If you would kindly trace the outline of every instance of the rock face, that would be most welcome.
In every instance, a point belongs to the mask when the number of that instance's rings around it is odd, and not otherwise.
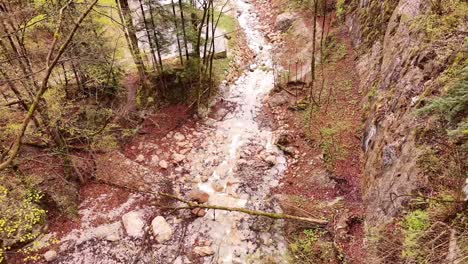
[[[172,228],[162,216],[157,216],[152,220],[151,224],[152,230],[156,240],[158,243],[162,243],[167,241],[171,239],[173,232]]]
[[[140,212],[134,211],[132,212],[126,213],[126,214],[122,216],[122,220],[125,230],[127,234],[128,235],[135,238],[139,238],[143,237],[144,233],[144,230],[143,230],[145,223]]]
[[[393,200],[388,198],[390,194],[401,195],[411,194],[414,190],[426,187],[428,178],[418,165],[418,159],[422,156],[421,147],[422,143],[417,131],[428,129],[428,120],[414,115],[418,107],[417,101],[428,94],[438,94],[443,87],[436,85],[438,79],[454,62],[458,52],[454,47],[463,43],[464,36],[455,33],[446,35],[442,41],[431,42],[415,25],[415,20],[426,17],[432,13],[429,3],[421,0],[375,1],[362,1],[353,14],[348,17],[347,25],[350,30],[353,44],[365,52],[359,59],[358,66],[362,90],[375,93],[370,102],[363,140],[363,148],[365,152],[364,185],[364,202],[366,206],[366,223],[371,226],[385,223],[401,210],[407,199],[403,198]],[[457,31],[467,31],[467,24],[459,23]],[[376,13],[380,8],[385,9],[385,14]],[[380,26],[374,26],[377,20]]]
[[[276,107],[284,105],[288,103],[287,95],[284,93],[278,93],[274,95],[273,95],[271,99],[270,98],[269,103],[272,107]]]
[[[295,19],[295,15],[294,13],[286,12],[281,14],[276,18],[275,25],[275,29],[279,31],[284,32],[288,30],[292,25]]]

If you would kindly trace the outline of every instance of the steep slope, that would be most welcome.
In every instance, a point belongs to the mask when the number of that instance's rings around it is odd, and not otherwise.
[[[347,24],[355,46],[360,52],[358,66],[363,90],[368,91],[363,142],[365,158],[363,195],[366,209],[365,218],[368,235],[378,233],[377,239],[384,251],[396,261],[426,261],[433,263],[443,260],[456,263],[452,248],[458,247],[458,257],[466,255],[466,232],[462,228],[466,223],[466,205],[463,201],[462,189],[466,178],[467,161],[466,143],[467,97],[466,75],[468,42],[466,37],[468,7],[466,1],[435,1],[407,0],[369,1],[361,0],[352,2],[348,10]],[[431,241],[432,236],[427,232],[432,229],[445,232],[441,241],[448,242],[438,251],[414,253],[424,241]],[[382,242],[381,236],[385,225],[397,238],[398,234],[404,234],[404,241],[396,238],[392,241],[394,249]],[[417,236],[412,238],[408,236],[414,214],[420,215],[416,219],[426,222],[418,231]],[[458,234],[458,246],[453,246],[454,237],[448,234]],[[446,224],[445,229],[436,228],[437,220]]]

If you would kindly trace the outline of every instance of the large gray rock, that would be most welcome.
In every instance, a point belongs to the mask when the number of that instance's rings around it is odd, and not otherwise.
[[[285,12],[277,16],[275,23],[275,29],[279,31],[284,32],[288,30],[292,25],[295,20],[295,17],[298,17],[293,13],[289,12]]]
[[[284,105],[288,103],[288,100],[285,94],[281,93],[276,93],[278,94],[273,95],[268,101],[271,107],[278,107]]]
[[[173,234],[173,230],[172,228],[162,216],[157,216],[152,220],[151,224],[153,233],[157,242],[160,243],[170,240]]]

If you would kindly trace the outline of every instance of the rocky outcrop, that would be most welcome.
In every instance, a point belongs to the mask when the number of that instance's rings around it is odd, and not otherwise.
[[[366,207],[366,220],[368,225],[378,225],[386,222],[400,211],[408,197],[403,197],[425,186],[428,180],[417,164],[421,153],[418,143],[417,129],[425,122],[414,114],[422,98],[431,88],[434,93],[443,88],[435,85],[437,79],[452,63],[464,41],[462,34],[447,34],[443,41],[432,41],[418,23],[432,12],[428,2],[420,0],[380,1],[362,1],[357,1],[354,12],[347,21],[354,44],[362,52],[358,64],[358,70],[360,74],[362,90],[368,91],[368,105],[363,143],[365,154],[364,185],[364,200]],[[466,24],[457,25],[461,32],[466,32]],[[373,29],[372,20],[384,24]]]

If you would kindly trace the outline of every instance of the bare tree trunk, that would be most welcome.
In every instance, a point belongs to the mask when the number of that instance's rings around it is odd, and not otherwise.
[[[128,0],[116,0],[121,12],[122,18],[122,22],[125,26],[129,42],[129,46],[131,46],[132,56],[138,71],[143,83],[145,83],[146,77],[146,71],[145,66],[142,59],[140,50],[138,44],[138,40],[136,34],[136,30],[133,23],[131,12],[129,7]]]
[[[155,55],[154,46],[152,40],[147,24],[146,20],[146,16],[143,5],[142,0],[139,0],[140,12],[141,10],[143,22],[146,33],[148,39],[149,47],[150,45],[151,54],[153,61],[153,66],[155,70],[157,69],[158,61]],[[150,11],[151,20],[152,19],[152,15]],[[154,28],[154,25],[153,26]]]
[[[186,55],[186,59],[189,60],[189,56],[187,40],[186,32],[186,28],[184,15],[183,8],[182,0],[178,0],[181,17],[182,29],[183,33],[183,37],[185,49]]]
[[[202,31],[204,24],[205,19],[207,15],[208,9],[206,0],[204,0],[203,7],[203,16],[201,20],[200,25],[198,25],[197,32],[197,40],[196,44],[194,48],[194,51],[196,58],[200,58],[200,49],[201,41]],[[193,22],[195,27],[196,23],[195,18],[194,17],[192,20],[192,24]]]
[[[309,96],[309,100],[310,104],[314,103],[316,106],[317,104],[314,97],[314,91],[315,71],[315,61],[316,53],[315,55],[316,37],[316,26],[317,14],[318,0],[314,0],[314,12],[313,27],[312,46],[312,50],[311,71],[311,84]],[[311,110],[311,114],[312,116],[312,112]]]
[[[176,35],[177,44],[179,55],[179,57],[181,65],[182,66],[184,65],[183,61],[183,57],[182,52],[181,45],[179,37],[179,33],[177,19],[175,8],[174,0],[171,0],[172,10],[174,19],[174,23]]]
[[[204,48],[203,57],[203,64],[206,65],[207,63],[207,56],[206,58],[207,52],[207,45],[209,41],[209,35],[210,29],[209,31],[210,17],[210,8],[212,4],[212,1],[209,1],[207,11],[206,27]],[[212,37],[214,38],[214,34]]]
[[[320,90],[318,100],[319,103],[321,103],[321,98],[325,83],[324,64],[323,54],[324,48],[324,35],[326,24],[326,14],[327,0],[324,0],[324,6],[322,9],[322,20],[323,18],[321,31],[320,48],[320,59],[321,73],[322,77]]]
[[[161,53],[161,48],[158,36],[157,35],[158,32],[156,26],[153,15],[153,9],[150,3],[150,16],[153,29],[153,33],[156,46],[156,49],[159,61],[159,65],[161,73],[163,73],[164,67],[163,69],[163,65]]]

